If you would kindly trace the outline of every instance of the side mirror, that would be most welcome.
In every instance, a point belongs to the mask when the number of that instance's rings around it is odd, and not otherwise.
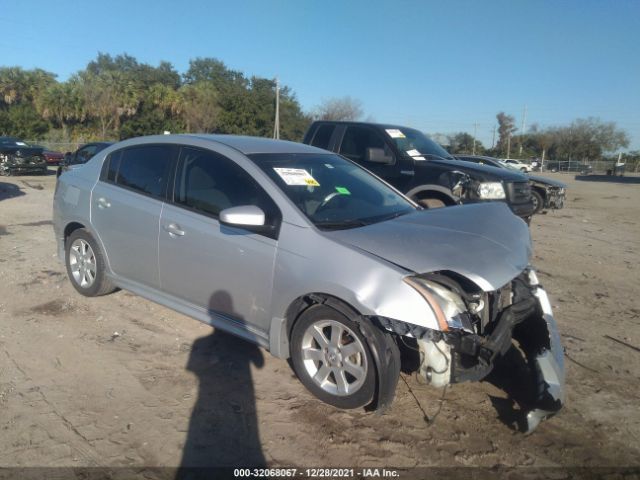
[[[262,209],[256,206],[250,205],[243,205],[222,210],[219,215],[219,220],[221,224],[240,227],[261,227],[265,225],[265,215]]]
[[[383,148],[366,148],[366,156],[365,160],[369,162],[383,164],[393,164],[394,160],[393,155],[387,155]]]

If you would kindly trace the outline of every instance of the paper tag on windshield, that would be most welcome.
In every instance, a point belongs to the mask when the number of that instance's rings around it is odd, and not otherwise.
[[[386,129],[386,131],[392,139],[393,138],[406,138],[404,134],[398,129]]]
[[[414,156],[419,156],[421,155],[419,151],[415,149],[411,149],[413,150],[407,150],[406,152],[409,156],[416,157]]]
[[[321,186],[305,169],[281,168],[274,168],[277,173],[287,185],[294,186]]]
[[[21,146],[25,146],[28,144],[24,143],[26,142],[16,141],[15,144]]]
[[[413,156],[412,158],[415,160],[421,161],[425,161],[427,159],[423,156]]]

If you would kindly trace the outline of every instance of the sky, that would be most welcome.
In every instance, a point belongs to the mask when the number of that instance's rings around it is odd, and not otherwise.
[[[484,0],[414,1],[392,0],[186,0],[178,1],[156,0],[0,0],[0,22],[4,28],[0,41],[0,65],[47,69],[63,80],[84,67],[101,52],[115,55],[127,52],[141,62],[154,65],[167,60],[182,74],[188,67],[190,58],[213,57],[248,76],[277,77],[294,91],[304,110],[309,112],[326,99],[347,96],[360,100],[366,116],[378,122],[406,124],[432,134],[474,130],[485,146],[491,146],[496,113],[503,111],[514,116],[520,128],[526,106],[526,127],[535,123],[542,127],[567,124],[576,118],[597,117],[604,121],[613,121],[630,135],[632,149],[640,149],[640,0]]]

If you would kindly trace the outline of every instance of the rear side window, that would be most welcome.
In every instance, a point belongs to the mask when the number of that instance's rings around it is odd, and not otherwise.
[[[313,146],[324,149],[328,149],[329,143],[335,127],[334,125],[324,124],[326,125],[322,125],[317,129],[312,141],[311,144]]]
[[[254,205],[259,207],[265,212],[266,222],[274,226],[278,223],[280,215],[279,210],[271,198],[246,171],[234,162],[222,155],[215,152],[186,147],[182,149],[180,166],[176,176],[174,202],[200,212],[217,217],[221,210],[235,206]]]
[[[171,146],[157,145],[150,145],[121,150],[111,155],[107,172],[107,180],[129,189],[155,197],[160,197],[164,194],[171,158],[172,150]]]
[[[350,159],[360,162],[366,160],[366,150],[369,148],[378,148],[385,149],[386,153],[391,154],[382,136],[372,128],[357,126],[349,126],[346,131],[343,138],[340,149],[341,154]]]

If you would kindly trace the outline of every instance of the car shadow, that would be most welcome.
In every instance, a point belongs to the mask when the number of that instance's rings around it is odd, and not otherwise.
[[[186,368],[198,377],[199,386],[198,397],[192,412],[181,463],[176,473],[176,479],[214,478],[216,473],[211,468],[230,467],[260,467],[266,464],[260,441],[251,368],[251,364],[261,369],[264,364],[264,358],[259,346],[217,329],[211,334],[194,341]],[[227,292],[217,291],[210,298],[210,311],[234,312],[232,298]]]
[[[503,398],[489,395],[493,407],[496,411],[500,420],[509,427],[522,432],[527,430],[526,414],[535,406],[535,378],[530,371],[530,367],[523,353],[513,345],[504,356],[496,360],[492,372],[482,381],[487,381],[507,394],[508,398]]]
[[[624,184],[640,184],[640,176],[624,176],[602,175],[577,175],[573,178],[578,181],[595,182],[604,182]]]
[[[12,183],[0,182],[0,201],[25,195],[25,193],[16,185]]]

